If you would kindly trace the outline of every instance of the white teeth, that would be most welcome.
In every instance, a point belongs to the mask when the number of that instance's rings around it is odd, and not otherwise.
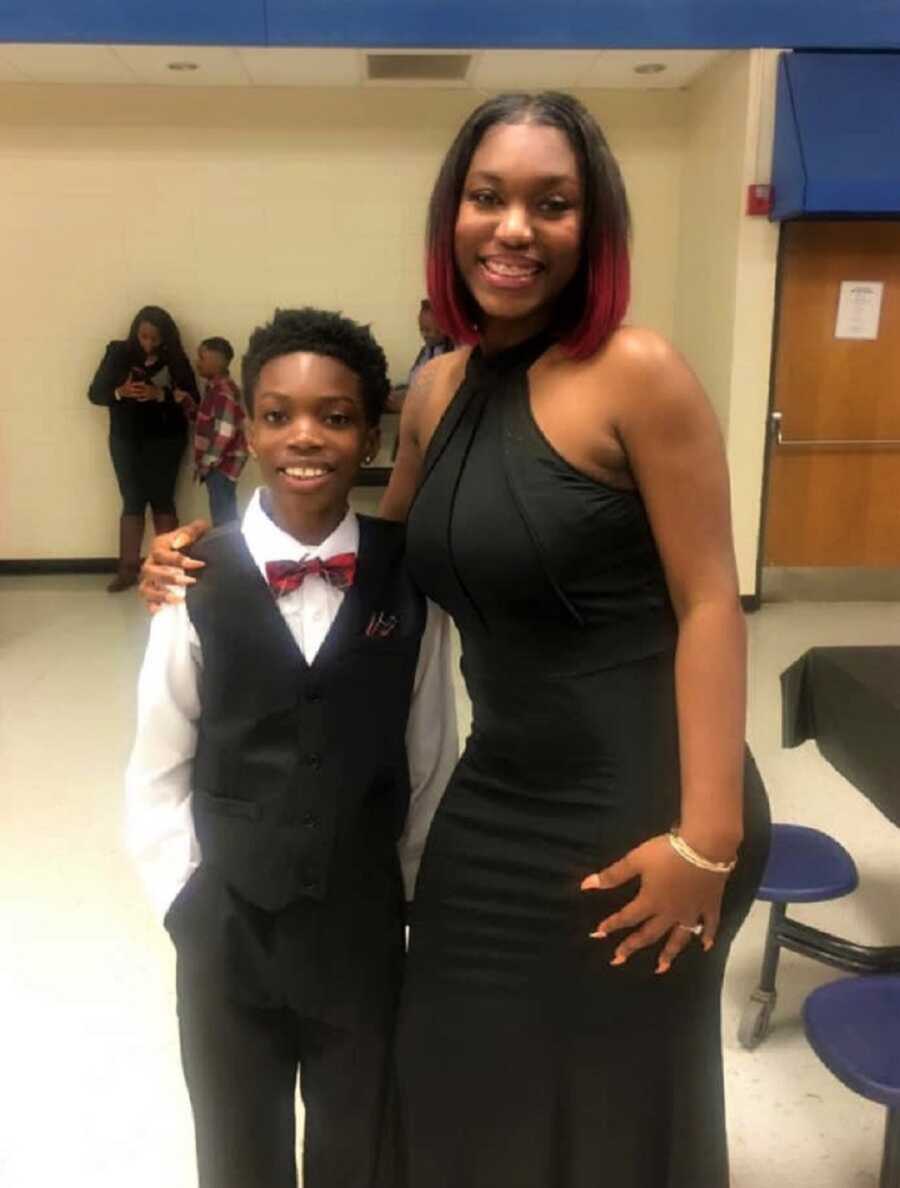
[[[498,274],[513,277],[518,277],[534,275],[538,270],[537,265],[528,265],[514,264],[503,261],[492,260],[488,260],[484,262],[487,269]]]
[[[309,479],[322,477],[329,472],[324,468],[302,467],[286,467],[283,472],[291,477],[303,479]]]

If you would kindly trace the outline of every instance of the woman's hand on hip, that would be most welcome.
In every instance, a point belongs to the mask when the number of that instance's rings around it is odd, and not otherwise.
[[[141,568],[139,591],[151,615],[167,603],[176,603],[182,600],[185,592],[183,588],[195,584],[195,580],[187,571],[201,569],[205,563],[186,556],[180,551],[199,540],[210,528],[210,524],[202,519],[198,519],[171,532],[155,536],[148,555]]]
[[[714,944],[720,920],[721,904],[727,877],[692,866],[674,851],[664,834],[651,839],[628,853],[623,859],[584,879],[581,885],[582,891],[614,889],[636,878],[640,879],[640,891],[625,907],[600,921],[591,937],[602,940],[614,932],[632,929],[616,948],[612,965],[622,965],[638,950],[665,941],[655,972],[664,974],[684,948],[696,938],[707,952]]]

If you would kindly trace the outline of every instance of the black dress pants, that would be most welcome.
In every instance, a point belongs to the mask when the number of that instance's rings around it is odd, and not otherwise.
[[[199,1188],[295,1188],[295,1092],[298,1070],[305,1113],[303,1187],[311,1188],[382,1188],[389,1173],[391,1127],[387,1113],[393,1018],[380,1027],[371,1024],[345,1029],[301,1017],[289,1008],[261,1009],[229,1000],[219,979],[206,976],[201,963],[178,953],[177,994],[182,1061],[195,1121]]]
[[[176,510],[174,497],[179,468],[187,443],[186,430],[163,436],[111,433],[109,440],[110,453],[123,503],[123,514],[144,516],[147,503],[155,513],[174,515]]]

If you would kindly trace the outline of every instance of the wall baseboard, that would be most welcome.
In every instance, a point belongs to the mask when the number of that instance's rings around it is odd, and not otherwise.
[[[100,558],[25,559],[21,560],[12,559],[6,560],[0,559],[0,576],[28,575],[75,574],[104,574],[116,572],[118,564],[117,558],[104,557]]]
[[[895,603],[900,600],[900,566],[876,567],[766,567],[762,569],[761,589],[766,602],[851,602],[866,601]]]
[[[0,560],[0,576],[15,576],[63,574],[103,574],[117,572],[117,559],[111,557],[101,558]],[[746,595],[740,595],[741,606],[745,613],[754,613],[760,609],[761,599],[758,594]],[[376,483],[366,483],[361,485],[381,485]]]
[[[64,574],[103,574],[117,572],[117,559],[111,557],[101,558],[0,560],[0,576]],[[761,599],[758,594],[740,596],[741,607],[747,614],[760,610]],[[381,485],[373,482],[359,485]]]

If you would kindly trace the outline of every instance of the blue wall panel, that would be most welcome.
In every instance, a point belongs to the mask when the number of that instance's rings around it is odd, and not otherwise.
[[[826,48],[900,48],[900,0],[552,0],[314,0],[0,0],[0,41],[254,45],[297,45],[429,47],[742,48],[758,46]]]
[[[871,48],[900,47],[900,0],[609,0],[555,0],[550,4],[513,0],[268,0],[270,43],[374,46],[556,48],[748,48],[757,46]]]
[[[780,64],[773,171],[775,194],[773,217],[778,219],[827,214],[875,215],[900,214],[900,54],[870,54],[785,54]]]
[[[806,198],[806,173],[789,66],[795,55],[784,54],[779,62],[776,97],[776,114],[773,149],[772,180],[774,192],[772,218],[777,221],[794,217],[804,211]]]
[[[0,41],[118,44],[266,45],[266,0],[0,0]]]

